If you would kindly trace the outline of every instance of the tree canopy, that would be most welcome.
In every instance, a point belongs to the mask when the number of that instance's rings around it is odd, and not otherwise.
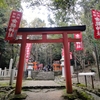
[[[16,56],[18,52],[15,44],[13,47],[11,47],[13,46],[6,41],[5,40],[5,29],[7,26],[9,19],[10,14],[12,10],[20,10],[21,8],[21,1],[19,0],[14,1],[12,0],[0,0],[0,67],[4,69],[4,67],[8,67],[7,68],[9,67],[9,62],[11,58],[15,59],[15,55]]]

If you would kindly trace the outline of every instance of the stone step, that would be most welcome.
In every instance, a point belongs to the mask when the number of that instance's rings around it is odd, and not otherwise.
[[[34,72],[33,70],[32,74],[32,78],[36,80],[54,80],[54,72]]]

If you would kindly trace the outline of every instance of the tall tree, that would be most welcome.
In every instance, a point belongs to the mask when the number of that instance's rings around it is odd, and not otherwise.
[[[99,47],[100,45],[99,46],[100,42],[98,40],[94,39],[94,35],[93,37],[94,32],[93,31],[92,20],[91,15],[92,17],[91,11],[92,9],[96,9],[99,10],[100,8],[100,1],[99,0],[95,0],[89,1],[91,0],[84,1],[86,0],[82,0],[78,3],[82,6],[81,7],[83,14],[79,17],[81,18],[81,22],[87,26],[86,30],[86,34],[85,32],[83,39],[84,37],[84,43],[85,49],[91,53],[91,55],[94,51],[95,53],[95,44],[99,45],[97,46]],[[99,52],[99,48],[98,47],[98,49]],[[100,55],[100,52],[99,53]]]
[[[94,47],[93,43],[97,43],[99,48],[99,45],[100,47],[99,42],[100,41],[98,41],[93,38],[93,33],[91,17],[91,10],[92,8],[96,9],[100,9],[100,0],[91,0],[93,1],[87,0],[48,0],[50,1],[46,0],[23,0],[21,1],[28,2],[28,5],[26,6],[33,8],[33,9],[38,8],[40,8],[42,6],[46,7],[50,13],[51,11],[53,15],[53,17],[51,17],[51,12],[48,16],[48,21],[50,22],[51,26],[61,26],[76,25],[80,25],[85,24],[87,27],[86,32],[83,33],[83,34],[84,50],[85,48],[84,52],[88,51],[92,54],[93,49],[94,51]],[[37,27],[36,23],[35,26],[36,27]],[[98,50],[100,51],[99,49]]]
[[[45,21],[43,21],[39,18],[35,18],[34,20],[30,22],[29,26],[32,27],[36,28],[39,27],[45,27],[46,26]]]
[[[52,20],[51,15],[50,13],[48,16],[49,19],[48,19],[51,23],[52,24],[55,26],[63,26],[68,25],[68,22],[70,18],[70,16],[69,16],[71,12],[73,12],[75,4],[77,0],[48,0],[50,1],[46,0],[33,0],[35,1],[31,0],[21,0],[24,2],[28,2],[27,6],[33,8],[34,9],[38,7],[39,8],[44,7],[49,10],[47,11],[49,12],[53,12],[51,13],[55,16],[54,17]]]
[[[15,58],[15,54],[16,56],[17,52],[15,52],[17,49],[15,45],[12,49],[12,45],[11,45],[6,41],[4,41],[5,35],[5,29],[3,28],[7,27],[7,22],[8,24],[10,14],[12,10],[20,10],[21,8],[21,3],[20,5],[21,1],[19,0],[14,1],[12,0],[1,0],[0,3],[0,67],[5,68],[3,67],[8,67],[9,65],[10,58],[11,58],[13,54],[14,56],[13,58]]]
[[[34,43],[32,46],[31,57],[32,59],[33,57],[33,61],[39,61],[40,59],[40,54],[41,56],[40,52],[41,54],[40,47],[41,49],[41,44]],[[40,27],[44,27],[46,25],[45,22],[38,18],[35,18],[30,24],[29,22],[29,27],[36,28]],[[39,35],[30,35],[29,38],[34,40],[35,39],[39,39],[43,38]]]
[[[28,24],[26,20],[24,19],[22,19],[20,25],[21,28],[28,27]]]

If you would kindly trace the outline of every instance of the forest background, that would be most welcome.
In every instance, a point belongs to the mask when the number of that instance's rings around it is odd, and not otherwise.
[[[18,62],[19,58],[20,49],[20,45],[16,44],[10,44],[6,41],[4,40],[5,36],[5,32],[4,28],[6,28],[8,24],[10,15],[12,10],[15,10],[23,12],[23,10],[22,3],[26,3],[26,9],[32,8],[33,12],[37,9],[41,9],[41,7],[45,7],[46,10],[51,13],[48,13],[48,26],[47,25],[45,20],[43,20],[39,17],[38,17],[34,19],[29,23],[26,19],[22,18],[20,25],[21,28],[30,27],[36,28],[40,27],[56,27],[69,26],[86,25],[86,31],[82,32],[83,38],[84,50],[80,51],[75,51],[74,47],[74,43],[71,43],[70,46],[70,50],[73,54],[73,59],[75,58],[78,64],[80,64],[82,69],[84,69],[85,65],[88,64],[96,64],[100,57],[100,41],[95,39],[94,38],[94,31],[93,31],[91,10],[93,9],[100,10],[100,0],[0,0],[0,67],[2,68],[7,67],[8,69],[10,59],[13,58],[14,60],[13,66],[16,66]],[[52,62],[55,60],[60,60],[61,58],[61,50],[63,47],[62,43],[52,43],[40,44],[34,43],[36,44],[32,44],[32,49],[30,53],[30,58],[34,61],[36,61],[45,65],[48,64],[52,65]],[[47,37],[54,38],[60,38],[63,36],[59,35],[50,35]],[[41,37],[39,36],[33,36],[28,38],[34,39],[38,39]],[[73,37],[73,35],[69,35],[68,37]],[[98,53],[97,55],[96,57],[96,53]],[[76,58],[75,56],[76,54]]]

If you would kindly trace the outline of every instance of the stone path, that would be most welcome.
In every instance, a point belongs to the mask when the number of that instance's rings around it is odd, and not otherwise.
[[[29,91],[23,91],[28,95],[26,99],[27,100],[63,100],[62,96],[63,94],[63,89],[59,89],[59,90],[55,88],[56,89],[51,88],[53,89],[32,89]],[[40,80],[23,80],[23,86],[22,84],[23,87],[27,86],[31,86],[29,87],[34,86],[34,87],[37,86],[59,86],[57,87],[61,86],[65,86],[66,85],[64,79],[61,78],[61,76],[57,77],[56,76],[54,81],[52,80],[47,81],[45,80],[46,81]],[[94,80],[94,87],[96,88],[100,88],[100,81],[96,80]],[[85,84],[85,80],[83,76],[82,76],[80,77],[79,78],[79,82],[83,84]],[[87,83],[88,81],[87,85],[90,86],[91,86],[91,77],[87,77]],[[77,83],[77,78],[75,77],[76,78],[72,78],[72,83]],[[0,83],[4,82],[7,83],[5,82],[9,83],[9,80],[4,80],[6,81],[2,80],[4,81],[0,81]],[[16,81],[13,82],[16,83]]]
[[[61,85],[57,83],[52,80],[44,80],[46,81],[40,80],[26,80],[28,81],[23,81],[23,86],[59,86]]]
[[[49,88],[51,89],[32,89],[24,92],[28,95],[26,99],[27,100],[64,100],[62,96],[63,94],[63,89]],[[49,80],[42,81],[44,80],[37,80],[39,81],[35,80],[26,80],[28,81],[23,81],[23,87],[27,86],[30,87],[41,86],[41,87],[45,86],[49,87],[56,86],[60,87],[61,85],[56,82],[52,80],[47,81]]]
[[[62,96],[63,92],[62,94],[63,91],[62,90],[48,89],[50,90],[46,89],[41,89],[43,90],[38,90],[30,92],[28,91],[24,92],[28,95],[27,98],[24,100],[64,100]]]

